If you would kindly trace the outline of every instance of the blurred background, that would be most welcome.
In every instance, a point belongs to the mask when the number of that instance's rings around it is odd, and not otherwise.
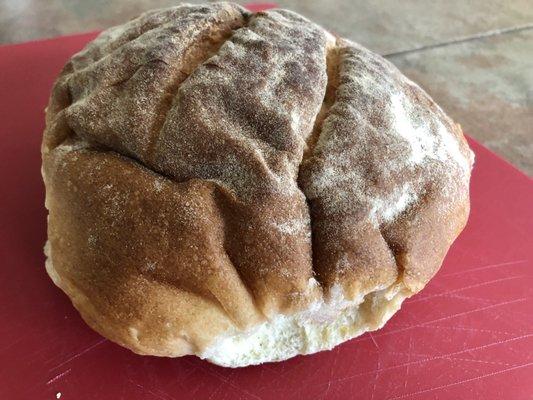
[[[278,5],[298,12],[338,34],[358,42],[384,56],[399,67],[405,74],[418,83],[462,126],[464,131],[506,159],[533,178],[533,0],[451,0],[447,1],[395,0],[364,1],[360,0],[278,0]],[[126,21],[149,9],[176,5],[180,1],[164,0],[0,0],[0,45],[103,29]],[[250,1],[235,1],[244,5]],[[187,1],[198,4],[203,1]]]

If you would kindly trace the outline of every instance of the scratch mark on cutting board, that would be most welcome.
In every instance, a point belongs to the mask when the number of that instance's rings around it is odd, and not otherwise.
[[[337,364],[339,356],[340,348],[337,346],[334,351],[334,356],[333,363],[330,364],[330,367],[329,376],[326,389],[323,396],[323,399],[327,399],[327,397],[330,391],[331,387],[332,378],[333,378],[335,372],[335,368]]]
[[[370,400],[373,400],[374,398],[377,386],[377,382],[381,372],[383,369],[381,366],[380,354],[378,352],[377,357],[377,366],[374,372],[376,372],[375,373],[373,381],[373,385],[372,389],[371,396]]]
[[[229,386],[253,398],[258,400],[262,400],[261,398],[242,387],[241,387],[236,384],[230,379],[232,377],[227,377],[219,373],[214,371],[207,368],[202,368],[202,370],[213,377],[214,377],[222,381]]]
[[[409,379],[410,365],[412,355],[413,343],[412,337],[410,334],[409,339],[408,358],[407,360],[408,364],[407,366],[405,375],[404,380],[404,389],[408,388],[407,387],[408,379]]]
[[[452,357],[448,357],[448,359],[456,361],[460,361],[473,362],[491,365],[510,366],[512,366],[512,364],[500,362],[482,360],[465,358]]]
[[[512,364],[494,361],[489,361],[469,358],[465,358],[453,357],[448,355],[447,359],[459,361],[463,361],[495,365],[507,366],[511,366]],[[407,362],[409,362],[413,355],[424,359],[420,361],[427,361],[432,355],[413,352],[390,351],[386,354],[404,356],[408,356]],[[409,370],[410,365],[406,366]],[[471,351],[474,349],[468,349]]]
[[[407,356],[405,355],[409,356],[410,353],[411,357],[414,356],[418,357],[427,358],[432,356],[426,353],[411,352],[393,351],[389,351],[386,353],[392,355]]]
[[[208,400],[215,398],[215,395],[222,389],[224,385],[228,383],[228,382],[235,374],[234,370],[233,372],[232,370],[226,379],[221,379],[219,380],[219,384],[215,389],[210,395],[208,398]]]
[[[526,276],[520,275],[518,276],[506,277],[470,285],[456,289],[451,290],[440,293],[433,294],[422,297],[415,298],[409,301],[409,303],[413,303],[423,301],[437,297],[444,296],[455,293],[460,292],[464,290],[471,289],[491,284],[511,280],[523,278]]]
[[[48,385],[49,385],[55,382],[61,378],[65,376],[71,372],[71,370],[70,368],[65,371],[57,375],[51,379],[45,384]]]
[[[480,350],[515,341],[531,337],[533,337],[533,333],[524,335],[510,339],[498,341],[483,345],[469,348],[436,356],[430,357],[425,359],[402,363],[388,367],[380,368],[382,369],[363,372],[351,375],[347,377],[341,378],[333,381],[338,382],[343,381],[362,376],[374,374],[374,373],[392,370],[399,368],[406,367],[409,365],[423,364],[428,362],[437,360],[451,358],[449,357],[470,352]]]
[[[491,264],[474,268],[446,274],[441,275],[441,277],[446,277],[466,274],[470,272],[475,272],[488,269],[506,266],[516,265],[525,263],[529,261],[530,260],[518,260],[514,261],[511,261],[494,264]]]
[[[375,339],[370,331],[369,330],[368,334],[372,341],[374,345],[378,350],[379,351],[380,349]]]
[[[70,362],[79,357],[93,350],[93,349],[107,341],[108,340],[104,338],[76,354],[52,368],[48,371],[52,371],[57,369]]]
[[[128,379],[129,382],[144,391],[154,396],[159,399],[166,400],[175,400],[175,398],[171,396],[167,393],[165,393],[165,396],[161,395],[138,383],[130,379]]]
[[[462,295],[456,294],[448,294],[441,296],[444,297],[454,299],[464,300],[478,302],[478,303],[491,304],[493,301],[491,299],[476,297]]]
[[[416,395],[427,393],[438,390],[470,382],[501,374],[507,372],[523,368],[530,366],[533,366],[533,362],[523,364],[507,368],[497,371],[481,375],[471,378],[458,381],[443,385],[433,387],[395,397],[388,399],[391,400],[395,400],[407,398],[412,397]]]
[[[430,321],[422,323],[421,325],[427,325],[434,322],[438,322],[448,320],[453,318],[478,312],[502,306],[516,303],[526,301],[528,298],[522,298],[501,302],[482,307],[476,308],[472,310],[462,312],[450,315]]]
[[[457,330],[475,333],[480,333],[482,332],[486,333],[497,334],[514,335],[514,333],[506,331],[495,330],[489,329],[485,329],[469,327],[455,326],[440,326],[432,325],[431,327],[436,329],[440,329]]]
[[[23,340],[23,337],[21,336],[16,339],[12,341],[5,346],[1,348],[0,349],[0,353],[1,353],[7,350],[15,345],[19,343]]]
[[[378,332],[375,336],[379,337],[393,334],[409,330],[416,328],[424,327],[433,323],[448,320],[457,317],[472,314],[477,312],[484,311],[494,308],[500,307],[506,305],[527,301],[527,298],[521,298],[489,305],[487,306],[476,308],[472,310],[462,312],[445,316],[440,318],[435,319],[418,324],[408,326],[408,327],[391,330],[383,332]],[[353,340],[356,341],[364,340],[367,337],[363,336]]]

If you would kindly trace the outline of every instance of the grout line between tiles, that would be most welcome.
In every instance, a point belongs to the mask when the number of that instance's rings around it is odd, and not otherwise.
[[[481,39],[489,37],[501,35],[505,34],[516,33],[533,29],[533,23],[522,25],[509,28],[497,29],[488,31],[481,33],[460,38],[446,42],[422,46],[410,49],[394,52],[383,54],[381,55],[386,58],[409,54],[421,51],[444,47],[451,45],[463,43]]]

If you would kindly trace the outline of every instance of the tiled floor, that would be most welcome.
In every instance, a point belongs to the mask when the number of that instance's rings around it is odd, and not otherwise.
[[[514,164],[526,173],[533,177],[533,0],[527,0],[452,0],[444,2],[413,0],[398,1],[394,0],[365,1],[361,0],[278,0],[280,6],[297,11],[322,24],[332,31],[352,39],[386,56],[409,76],[423,86],[446,111],[461,124],[466,132]],[[0,0],[0,43],[8,43],[104,28],[124,21],[147,9],[175,5],[178,1],[164,0]]]

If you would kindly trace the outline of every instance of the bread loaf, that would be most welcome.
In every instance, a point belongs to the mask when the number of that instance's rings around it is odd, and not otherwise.
[[[449,247],[465,225],[469,211],[469,179],[474,158],[459,127],[423,91],[383,58],[352,42],[335,36],[295,13],[281,9],[253,14],[231,2],[205,5],[184,5],[150,12],[104,32],[68,61],[55,83],[47,111],[42,151],[48,215],[47,271],[53,280],[70,298],[86,322],[99,333],[137,353],[173,357],[193,354],[217,364],[234,367],[280,360],[327,349],[370,330],[378,329],[399,309],[403,300],[421,290],[438,270]]]

